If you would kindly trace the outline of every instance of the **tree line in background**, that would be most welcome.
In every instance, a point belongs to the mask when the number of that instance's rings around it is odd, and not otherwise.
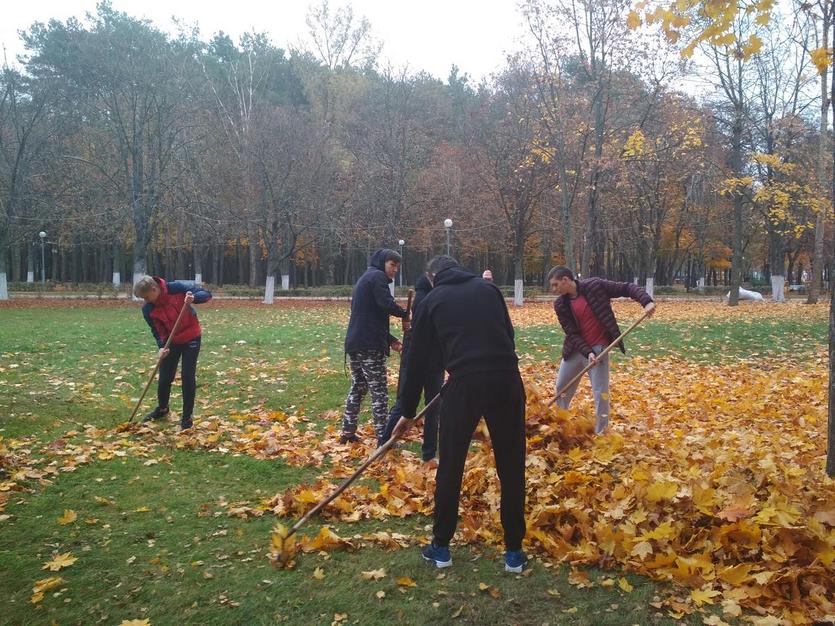
[[[22,34],[27,50],[17,65],[5,64],[0,75],[0,298],[8,298],[7,281],[120,282],[144,273],[264,287],[268,303],[278,287],[351,284],[365,268],[369,253],[380,246],[403,250],[405,280],[413,283],[428,257],[449,250],[471,269],[491,268],[498,282],[514,285],[518,304],[525,284],[541,285],[550,265],[568,264],[581,274],[658,285],[729,285],[733,305],[742,281],[771,285],[774,300],[784,299],[784,284],[807,283],[810,301],[816,301],[833,262],[830,191],[832,183],[831,135],[828,124],[831,3],[795,1],[786,12],[735,11],[721,38],[694,40],[699,63],[685,60],[673,45],[639,27],[640,17],[625,0],[526,0],[519,9],[527,29],[526,44],[488,79],[477,85],[453,66],[446,81],[380,65],[370,24],[345,7],[334,10],[326,1],[309,9],[307,50],[281,50],[258,32],[234,41],[221,32],[205,42],[195,29],[172,35],[103,3],[87,18],[34,24]],[[655,27],[674,32],[657,16]]]

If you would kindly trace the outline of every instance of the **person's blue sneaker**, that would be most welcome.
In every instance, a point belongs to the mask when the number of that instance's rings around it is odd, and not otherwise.
[[[505,571],[513,573],[522,573],[527,563],[527,558],[525,554],[522,550],[515,551],[505,551]]]
[[[436,546],[434,542],[422,548],[421,553],[425,560],[433,563],[438,568],[443,568],[450,567],[452,563],[449,547]]]

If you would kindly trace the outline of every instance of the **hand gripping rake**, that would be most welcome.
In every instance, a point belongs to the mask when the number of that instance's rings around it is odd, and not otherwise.
[[[616,346],[644,320],[652,311],[645,311],[643,315],[639,318],[625,331],[596,356],[598,359],[606,355]],[[594,366],[594,363],[589,363],[560,390],[557,390],[556,395],[549,401],[548,406],[555,404],[558,399],[562,396],[587,372]]]

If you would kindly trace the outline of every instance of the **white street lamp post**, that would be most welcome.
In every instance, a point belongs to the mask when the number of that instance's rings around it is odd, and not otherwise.
[[[45,238],[48,234],[44,231],[40,231],[39,235],[41,243],[41,274],[42,284],[45,284],[45,254],[44,252]]]
[[[401,257],[401,261],[399,270],[400,276],[400,287],[403,288],[403,268],[404,264],[403,253],[403,247],[405,244],[405,240],[401,239],[398,242],[400,255]]]
[[[450,218],[444,219],[444,226],[446,230],[446,253],[448,257],[450,254],[450,233],[453,222]]]

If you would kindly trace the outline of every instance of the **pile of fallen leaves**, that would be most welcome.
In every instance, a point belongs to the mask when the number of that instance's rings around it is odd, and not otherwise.
[[[611,431],[596,438],[592,433],[593,407],[585,380],[570,412],[547,407],[554,376],[554,364],[527,365],[523,372],[528,394],[527,550],[545,559],[636,572],[674,584],[680,591],[664,601],[674,618],[719,603],[725,615],[736,616],[743,609],[799,625],[835,616],[835,483],[824,475],[827,366],[824,353],[801,361],[774,358],[708,366],[672,358],[649,361],[638,358],[613,364]],[[2,509],[12,493],[31,490],[85,464],[139,456],[147,466],[166,461],[165,448],[197,449],[216,454],[245,454],[264,459],[280,458],[290,465],[322,468],[320,478],[258,502],[225,502],[228,514],[241,517],[269,514],[298,520],[368,456],[371,446],[337,445],[340,411],[321,415],[333,424],[324,431],[305,413],[255,410],[202,418],[187,435],[142,425],[105,429],[86,424],[45,445],[33,438],[0,440],[0,521],[8,517]],[[392,451],[323,511],[323,517],[344,522],[431,513],[434,477],[410,451]],[[458,541],[500,546],[499,488],[488,436],[470,453],[464,478]],[[753,316],[790,317],[798,314],[794,306],[726,307],[691,303],[662,306],[658,316],[678,320],[734,316],[742,323]],[[314,536],[285,537],[277,526],[270,553],[290,566],[299,552],[361,548],[361,542],[344,540],[325,526]],[[553,323],[553,313],[547,305],[511,311],[516,325]],[[424,539],[379,532],[361,538],[394,548]],[[58,575],[35,582],[32,601],[64,581]],[[53,571],[72,564],[74,556],[57,554],[45,568]],[[617,303],[616,308],[626,321],[635,310],[634,303]],[[569,579],[577,585],[594,585],[579,569]],[[63,521],[76,514],[65,510]]]
[[[582,388],[572,412],[550,409],[546,390],[554,374],[553,367],[533,366],[524,371],[528,391],[527,536],[528,550],[569,563],[624,569],[683,586],[690,591],[666,602],[674,618],[708,605],[721,603],[727,615],[739,615],[742,607],[800,624],[835,615],[831,599],[835,593],[835,483],[824,475],[826,413],[824,364],[800,376],[794,363],[765,369],[754,363],[705,367],[681,361],[649,362],[634,358],[627,367],[616,368],[612,378],[613,426],[607,436],[592,436],[593,406]],[[325,515],[344,521],[431,512],[432,479],[410,453],[399,452],[368,471],[381,487],[355,486],[326,508]],[[464,479],[459,536],[461,541],[500,544],[499,489],[489,439],[470,455]],[[277,515],[299,517],[334,488],[332,480],[322,480],[288,490],[266,503]],[[323,454],[337,459],[337,474],[350,471],[351,454],[326,439]]]

